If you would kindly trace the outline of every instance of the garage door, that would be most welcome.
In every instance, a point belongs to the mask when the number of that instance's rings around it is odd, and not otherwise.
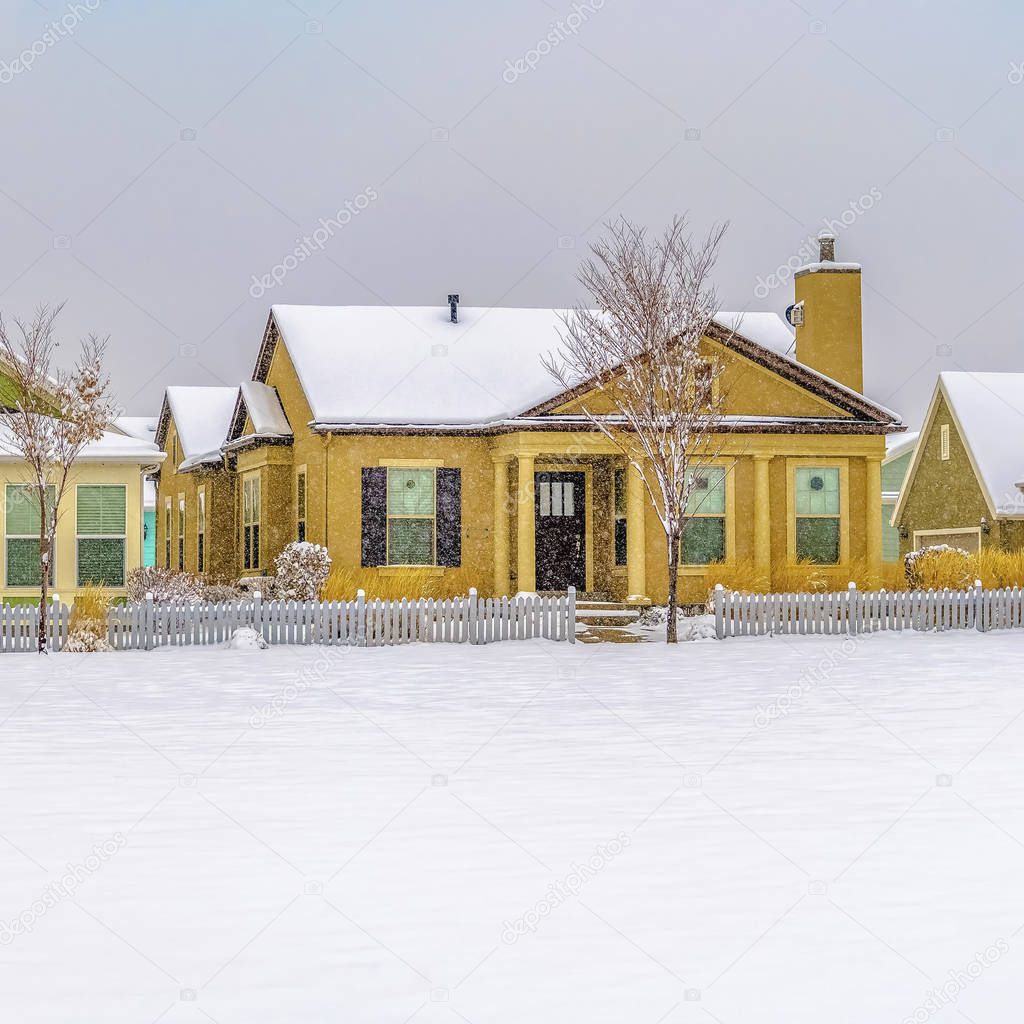
[[[977,553],[980,549],[980,531],[976,529],[964,529],[939,532],[929,531],[925,533],[915,532],[914,537],[914,548],[918,549],[925,546],[946,545],[963,549],[971,553]]]

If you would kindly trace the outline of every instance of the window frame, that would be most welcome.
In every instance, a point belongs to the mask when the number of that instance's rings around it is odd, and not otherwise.
[[[850,559],[850,519],[849,458],[787,458],[787,563],[792,567],[797,563],[796,522],[796,469],[839,470],[839,516],[828,514],[801,514],[800,518],[826,518],[839,519],[839,557],[836,563],[814,563],[826,568],[847,565]]]
[[[179,572],[183,572],[185,568],[185,541],[187,525],[186,500],[184,492],[179,492],[177,499],[177,530],[176,534],[177,546],[177,566]]]
[[[735,460],[720,458],[701,462],[699,466],[688,469],[688,473],[714,469],[723,470],[724,512],[693,513],[685,518],[710,518],[723,519],[723,542],[724,550],[721,564],[732,564],[735,560],[735,520],[734,516],[735,500]],[[680,537],[678,556],[678,570],[680,574],[691,575],[698,575],[706,573],[709,565],[718,563],[683,563],[682,537]]]
[[[171,500],[170,496],[165,496],[164,503],[164,530],[165,568],[170,571],[171,565],[171,525],[172,521]]]
[[[296,467],[294,500],[295,504],[295,536],[297,541],[302,542],[308,540],[308,476],[306,464]]]
[[[612,469],[612,559],[613,571],[621,571],[626,569],[628,565],[628,483],[629,466],[619,466]],[[621,562],[619,556],[618,535],[620,523],[622,527],[623,539],[623,546]],[[620,493],[621,495],[621,514],[619,508]]]
[[[384,567],[393,569],[400,568],[422,569],[427,568],[437,568],[437,474],[438,464],[422,465],[411,461],[407,463],[389,463],[383,467],[387,472],[385,488],[385,558]],[[407,472],[414,471],[431,473],[433,481],[433,511],[431,515],[391,513],[390,506],[391,483],[390,477],[392,472]],[[391,530],[390,525],[393,520],[429,520],[431,524],[431,561],[422,563],[391,562]]]
[[[242,514],[241,518],[242,534],[241,554],[243,572],[259,572],[261,567],[261,557],[262,478],[259,469],[244,474],[242,478]]]
[[[197,574],[204,573],[206,564],[206,488],[203,484],[197,490],[196,519],[196,558]]]
[[[28,534],[12,533],[8,531],[7,515],[10,505],[8,498],[8,493],[12,488],[23,490],[34,491],[35,485],[28,483],[22,483],[7,481],[4,488],[5,512],[3,524],[4,534],[3,554],[4,562],[4,588],[9,590],[30,591],[38,590],[41,586],[41,582],[34,584],[12,584],[9,577],[10,571],[9,540],[34,540],[38,545],[40,538],[39,532]],[[56,541],[50,553],[50,577],[48,586],[53,588],[55,577],[56,549]],[[47,485],[47,490],[53,493],[54,501],[56,496],[56,489],[54,485]],[[34,493],[31,498],[34,507],[36,502]]]
[[[127,582],[127,538],[129,507],[128,502],[128,488],[126,484],[108,483],[77,483],[75,487],[75,573],[76,587],[88,586],[91,581],[82,582],[80,566],[80,541],[85,540],[119,540],[121,544],[121,584],[102,584],[113,589],[123,589]],[[82,487],[119,488],[124,491],[124,521],[122,533],[84,534],[78,532],[79,493]]]

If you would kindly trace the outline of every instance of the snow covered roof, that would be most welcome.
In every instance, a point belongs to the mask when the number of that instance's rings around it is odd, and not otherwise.
[[[280,402],[276,389],[257,381],[244,381],[241,386],[241,397],[253,425],[254,435],[266,437],[292,437],[292,432]]]
[[[141,440],[154,441],[158,425],[158,418],[135,416],[120,416],[113,420],[112,425],[117,431]]]
[[[219,460],[221,448],[225,441],[238,394],[238,388],[222,386],[170,386],[165,391],[165,406],[174,421],[180,446],[184,459],[178,468],[184,470],[209,462]],[[162,446],[167,436],[163,413],[155,441]]]
[[[920,431],[914,431],[895,434],[886,435],[886,461],[896,459],[914,448],[920,435]]]
[[[1016,441],[1024,435],[1024,373],[979,372],[950,372],[940,373],[939,385],[955,418],[962,438],[968,449],[991,508],[997,515],[1024,515],[1024,503],[1019,487],[1024,477],[1024,453]]]
[[[164,454],[153,442],[149,442],[114,431],[105,431],[99,440],[87,444],[78,457],[79,460],[89,462],[128,462],[143,465],[156,465],[164,459]],[[20,461],[21,457],[13,452],[11,429],[6,416],[0,416],[0,461],[7,462]]]
[[[451,427],[498,423],[534,409],[562,392],[544,367],[542,358],[559,350],[562,311],[553,309],[459,307],[457,324],[451,323],[449,307],[331,306],[273,305],[271,314],[290,355],[317,425],[445,424]],[[769,312],[722,312],[716,322],[797,366],[793,357],[794,333],[777,314]],[[832,385],[822,374],[817,378]]]

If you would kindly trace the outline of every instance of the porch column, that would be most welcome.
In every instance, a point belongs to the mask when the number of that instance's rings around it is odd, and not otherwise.
[[[881,571],[882,559],[882,531],[881,508],[882,497],[881,482],[881,457],[874,457],[866,459],[866,484],[865,491],[866,513],[866,555],[869,571],[877,573]]]
[[[535,460],[532,454],[527,455],[519,454],[518,459],[517,525],[517,556],[518,590],[530,592],[536,590],[535,535]]]
[[[509,529],[508,482],[509,456],[494,457],[493,540],[494,568],[494,590],[495,596],[507,595],[510,588],[510,571],[509,556],[510,542]]]
[[[649,599],[646,595],[646,545],[645,530],[646,490],[641,474],[632,464],[627,469],[627,595],[627,602],[648,603]]]
[[[770,491],[769,478],[770,456],[754,456],[754,560],[758,571],[769,571],[771,559],[770,502]]]

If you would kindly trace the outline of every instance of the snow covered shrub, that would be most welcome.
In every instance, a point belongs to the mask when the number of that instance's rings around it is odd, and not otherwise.
[[[98,620],[81,620],[77,625],[69,630],[68,638],[64,645],[63,650],[69,653],[93,653],[110,651],[111,649],[107,641],[107,624]]]
[[[263,650],[269,646],[260,634],[255,630],[249,627],[240,627],[234,631],[226,646],[231,650]]]
[[[677,609],[677,635],[680,642],[716,638],[714,619],[711,615],[686,615],[682,609]],[[653,631],[665,627],[667,620],[667,606],[653,605],[642,611],[637,621],[637,625],[646,630]]]
[[[202,595],[203,600],[211,603],[236,602],[244,596],[239,588],[229,583],[208,583],[203,586]]]
[[[266,600],[275,600],[279,595],[279,583],[276,577],[270,576],[250,576],[239,578],[234,586],[242,597],[249,597],[258,592]]]
[[[155,602],[192,602],[200,600],[202,596],[202,583],[191,574],[154,566],[136,568],[129,571],[126,582],[127,586],[128,600],[134,602],[145,600],[147,593],[152,593]]]
[[[972,586],[975,579],[975,567],[971,564],[975,557],[965,550],[944,544],[924,547],[905,555],[904,564],[908,587],[913,590],[942,589],[962,590]]]
[[[316,600],[330,573],[331,563],[326,547],[306,541],[289,543],[276,558],[275,563],[280,598],[296,600]]]

